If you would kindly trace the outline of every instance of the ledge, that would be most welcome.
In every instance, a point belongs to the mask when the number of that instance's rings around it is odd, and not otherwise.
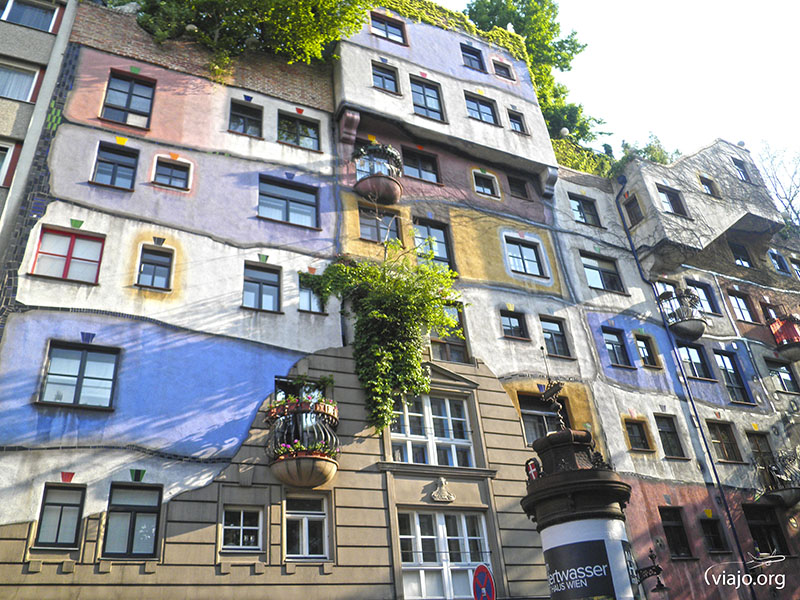
[[[686,462],[690,461],[693,459],[691,457],[683,456],[684,457],[676,456],[671,456],[665,455],[662,460],[670,460]]]
[[[547,356],[548,358],[552,358],[564,360],[574,361],[578,360],[577,357],[570,356],[568,355],[564,355],[552,354],[548,353]]]
[[[255,136],[241,132],[236,131],[229,129],[228,128],[227,132],[232,134],[241,136],[256,140],[265,141],[265,138],[261,136]]]
[[[687,379],[699,381],[718,383],[719,381],[716,379],[701,377],[690,375],[686,375]]]
[[[405,474],[435,476],[444,476],[463,479],[494,479],[497,473],[497,469],[488,469],[469,467],[457,467],[433,465],[429,465],[414,463],[403,463],[387,461],[376,462],[377,470],[385,472],[396,472]]]
[[[681,557],[683,556],[670,556],[670,560],[673,561],[687,562],[692,561],[699,561],[700,559],[699,557],[691,556]]]
[[[152,116],[152,111],[148,118],[148,126],[140,126],[127,124],[127,123],[101,116],[98,116],[97,119],[106,123],[112,124],[141,131],[150,132],[149,122]]]
[[[324,154],[324,151],[317,149],[310,148],[306,148],[300,145],[289,142],[282,141],[280,140],[276,140],[276,143],[286,146],[295,148],[306,151],[320,154]]]
[[[637,367],[631,365],[627,365],[612,363],[609,364],[610,367],[627,369],[630,370],[637,370]]]
[[[515,336],[503,335],[502,338],[505,339],[517,341],[531,342],[531,338],[527,337],[519,337]]]
[[[279,310],[277,311],[274,310],[260,309],[259,308],[240,305],[240,308],[243,309],[259,313],[270,314],[281,315],[285,314],[284,311]]]
[[[266,217],[256,214],[257,219],[274,223],[277,223],[290,226],[304,229],[308,230],[321,232],[323,228],[319,227],[315,227],[292,223],[288,221],[279,220]]]
[[[404,95],[400,92],[393,92],[384,88],[379,87],[373,85],[372,88],[383,93],[389,94],[389,95],[397,97],[401,97]]]
[[[81,280],[71,279],[66,278],[34,273],[30,272],[25,274],[31,277],[44,279],[52,281],[56,281],[76,284],[83,285],[95,286],[99,286],[99,283],[95,282],[89,282]]]
[[[133,192],[135,188],[134,187],[128,188],[97,182],[93,180],[88,180],[87,184],[94,186],[126,192]]]
[[[603,292],[615,294],[628,297],[632,296],[628,293],[624,291],[620,291],[603,288],[599,288],[591,286],[587,286],[589,287],[589,289]]]
[[[33,405],[49,407],[59,407],[73,409],[79,409],[106,412],[114,412],[114,406],[94,406],[82,404],[50,402],[36,400]]]

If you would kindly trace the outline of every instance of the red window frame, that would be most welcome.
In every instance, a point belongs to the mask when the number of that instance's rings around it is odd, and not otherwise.
[[[65,264],[64,269],[60,278],[71,281],[76,281],[84,283],[97,283],[99,278],[99,269],[102,262],[104,248],[105,238],[96,236],[86,235],[47,228],[43,228],[37,246],[36,254],[32,270],[32,274],[37,275],[36,270],[40,255],[60,257],[65,258]],[[69,278],[68,275],[72,259],[76,239],[84,239],[102,243],[101,244],[99,257],[96,262],[97,264],[96,276],[93,282]],[[59,235],[70,238],[69,246],[66,254],[64,255],[42,252],[41,245],[42,240],[45,234]],[[90,262],[95,262],[85,259],[81,259]],[[47,274],[42,276],[48,277]]]

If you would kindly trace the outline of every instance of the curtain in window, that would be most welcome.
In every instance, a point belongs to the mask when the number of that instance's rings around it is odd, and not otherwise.
[[[3,65],[0,65],[0,97],[4,97],[17,100],[27,101],[31,89],[36,75],[32,72],[18,69]]]
[[[54,11],[52,8],[42,7],[17,1],[12,6],[7,17],[8,21],[14,23],[30,27],[44,31],[49,31]]]

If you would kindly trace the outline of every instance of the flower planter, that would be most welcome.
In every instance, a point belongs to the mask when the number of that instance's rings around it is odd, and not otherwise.
[[[306,402],[294,402],[270,407],[267,411],[265,418],[267,426],[271,425],[279,418],[298,413],[315,413],[320,416],[330,425],[334,427],[338,426],[338,407],[332,404],[321,402],[314,403]]]
[[[369,200],[383,205],[396,204],[402,196],[403,188],[399,181],[391,176],[380,174],[365,177],[359,180],[353,188],[356,193]]]
[[[296,453],[281,455],[270,465],[273,475],[284,484],[294,487],[312,488],[320,486],[333,479],[338,470],[338,462],[328,456],[318,452],[300,451]]]

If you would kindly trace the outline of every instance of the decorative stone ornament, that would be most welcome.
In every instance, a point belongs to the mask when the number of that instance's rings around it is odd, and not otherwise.
[[[443,477],[439,477],[437,481],[437,487],[431,494],[431,498],[434,502],[447,503],[455,501],[456,497],[448,488],[446,479]]]

